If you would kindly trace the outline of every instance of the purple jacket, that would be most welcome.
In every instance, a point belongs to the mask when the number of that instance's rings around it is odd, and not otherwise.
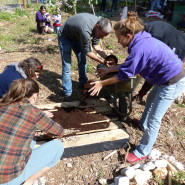
[[[36,14],[37,30],[38,30],[40,34],[41,32],[41,30],[40,23],[45,22],[47,27],[48,25],[50,27],[51,26],[50,21],[48,21],[47,17],[43,17],[43,16],[40,11],[37,11]]]
[[[137,74],[139,74],[150,83],[156,85],[160,85],[165,83],[170,79],[178,74],[181,70],[182,66],[182,62],[167,45],[160,41],[154,38],[148,33],[144,31],[136,34],[133,39],[129,45],[128,50],[129,55],[125,61],[121,66],[118,72],[117,77],[119,80],[125,80]]]

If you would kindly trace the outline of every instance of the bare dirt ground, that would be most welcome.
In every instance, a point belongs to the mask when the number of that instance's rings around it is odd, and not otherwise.
[[[106,160],[101,159],[113,151],[107,151],[88,155],[80,156],[72,158],[62,159],[51,171],[46,174],[47,180],[47,185],[99,185],[98,179],[102,178],[107,179],[108,184],[112,183],[115,176],[119,175],[119,170],[120,166],[128,166],[130,165],[124,162],[124,158],[127,148],[120,148],[115,155]],[[38,80],[40,87],[39,99],[38,104],[44,104],[63,101],[63,97],[61,83],[61,59],[57,42],[57,39],[55,35],[46,35],[44,36],[36,34],[31,36],[34,37],[40,42],[29,47],[26,46],[20,47],[19,52],[7,52],[1,51],[0,56],[1,65],[0,66],[0,71],[2,71],[6,65],[12,62],[19,61],[31,56],[39,59],[42,63],[44,67],[44,71]],[[162,123],[158,137],[154,147],[158,149],[162,152],[169,155],[173,155],[177,160],[185,165],[185,129],[185,108],[181,107],[174,103],[163,118]],[[138,144],[143,133],[129,123],[123,122],[126,131],[130,136],[130,145],[132,150],[136,144]],[[114,47],[114,54],[121,56],[126,56],[128,52],[118,44],[113,32],[109,37],[103,41],[105,47],[111,43]],[[135,118],[140,119],[141,116],[144,109],[144,105],[140,105],[133,101],[133,111],[128,118]],[[80,93],[77,87],[78,83],[78,71],[73,69],[72,71],[72,75],[74,91],[74,95],[77,99],[80,98]],[[93,73],[87,73],[89,79],[96,79]],[[147,183],[153,185],[155,184],[160,184],[154,180]],[[94,64],[96,67],[96,63],[88,59],[88,63]],[[133,92],[136,94],[141,85]],[[120,62],[125,61],[122,58]]]

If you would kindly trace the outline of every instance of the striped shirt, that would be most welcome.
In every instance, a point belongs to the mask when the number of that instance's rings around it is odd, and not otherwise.
[[[42,111],[30,104],[28,100],[23,101],[18,103],[14,103],[0,108],[0,184],[8,182],[12,180],[21,174],[26,164],[30,157],[32,150],[30,147],[31,142],[37,129],[39,129],[52,134],[57,135],[62,134],[63,130],[62,126],[58,124],[45,115]]]

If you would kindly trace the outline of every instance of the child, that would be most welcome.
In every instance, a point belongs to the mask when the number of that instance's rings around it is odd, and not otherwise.
[[[52,27],[51,28],[50,17],[48,13],[46,13],[46,8],[43,4],[40,8],[40,10],[36,12],[36,19],[37,25],[37,29],[40,34],[51,33],[55,32],[54,31]]]
[[[117,57],[114,55],[108,55],[105,59],[104,64],[106,65],[104,66],[111,67],[116,66],[118,62],[118,61]]]
[[[54,29],[54,32],[58,34],[59,28],[60,30],[61,22],[61,16],[60,11],[58,8],[53,15],[52,18],[53,22],[54,21],[53,25]]]

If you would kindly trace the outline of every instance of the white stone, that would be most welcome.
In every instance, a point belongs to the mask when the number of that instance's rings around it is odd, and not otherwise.
[[[103,185],[106,184],[107,184],[107,180],[105,179],[99,179],[99,183]]]
[[[145,171],[138,169],[134,171],[136,172],[135,173],[134,180],[136,181],[137,185],[142,185],[146,184],[148,180],[152,177],[152,173],[149,171]]]
[[[157,168],[162,168],[165,167],[163,168],[167,167],[167,163],[169,163],[165,160],[163,159],[161,160],[156,160],[154,163]]]
[[[175,167],[179,170],[184,170],[184,167],[182,163],[175,161],[171,164],[175,165]]]
[[[132,168],[137,169],[138,169],[142,166],[141,165],[139,162],[137,165],[136,163],[133,167],[132,165]]]
[[[171,162],[175,161],[175,157],[173,156],[169,156],[168,160]]]
[[[151,162],[149,162],[145,164],[144,163],[143,170],[146,171],[149,170],[147,171],[155,169],[155,167],[156,167],[154,163],[150,161]]]
[[[128,177],[120,177],[118,181],[118,185],[129,185],[130,181]]]
[[[114,181],[115,185],[118,185],[119,179],[119,178],[123,177],[120,175],[116,177],[115,176]]]
[[[132,179],[134,177],[135,173],[135,168],[134,170],[131,166],[130,168],[125,168],[120,171],[120,174],[124,176],[126,176],[130,179]]]
[[[153,160],[159,159],[160,155],[161,157],[161,152],[158,150],[154,148],[151,152],[148,157],[149,158]]]
[[[161,158],[164,159],[168,159],[169,157],[169,155],[162,155]]]
[[[68,168],[72,168],[72,164],[71,163],[67,163],[67,166]]]

